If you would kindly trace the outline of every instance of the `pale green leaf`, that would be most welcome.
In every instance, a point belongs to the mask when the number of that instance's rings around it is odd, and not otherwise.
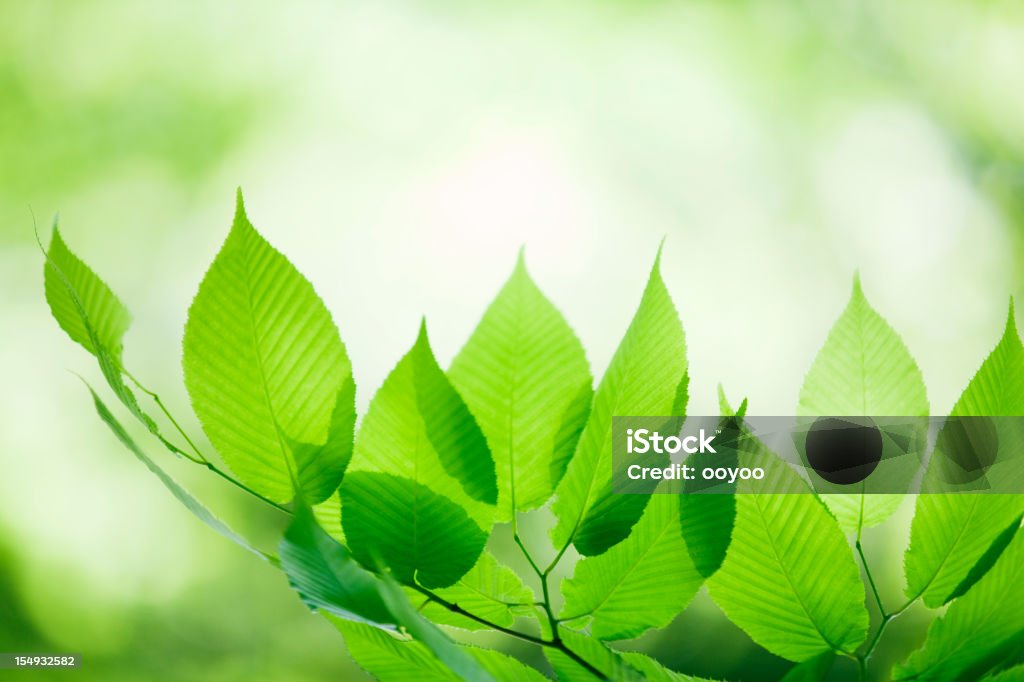
[[[509,521],[513,512],[530,510],[546,502],[563,475],[589,411],[592,392],[590,372],[582,346],[564,318],[529,277],[521,252],[513,273],[489,307],[474,332],[453,362],[448,374],[484,431],[495,460],[499,490],[498,520]]]
[[[905,555],[906,593],[911,599],[922,597],[926,605],[936,607],[947,601],[1009,525],[1024,512],[1024,495],[948,493],[919,494],[911,530],[910,545]],[[1024,349],[1015,327],[1012,304],[1003,337],[981,366],[953,408],[951,416],[1010,416],[1024,414]],[[935,467],[930,467],[929,476],[936,476]]]
[[[297,501],[295,515],[280,544],[279,551],[281,565],[293,588],[310,608],[327,612],[345,618],[384,627],[393,626],[396,622],[381,596],[382,586],[379,579],[356,562],[347,548],[332,538],[320,527],[308,506],[301,501]]]
[[[462,678],[455,674],[424,645],[414,640],[402,638],[362,624],[331,618],[334,624],[344,636],[348,652],[359,665],[372,674],[381,682],[405,682],[410,679],[425,682],[461,682]],[[497,651],[464,646],[465,650],[475,657],[482,667],[499,682],[542,682],[547,679],[542,674],[507,655]]]
[[[497,494],[494,465],[484,436],[463,401],[438,366],[429,345],[424,324],[413,347],[394,368],[374,398],[360,429],[352,461],[341,489],[343,531],[360,560],[374,566],[379,560],[392,569],[399,580],[408,584],[417,581],[429,587],[450,586],[475,565],[491,528]]]
[[[436,589],[435,593],[443,599],[495,624],[505,627],[512,627],[518,614],[532,614],[535,601],[534,592],[525,585],[514,571],[498,562],[490,552],[484,551],[472,569],[450,587]],[[431,602],[423,608],[422,613],[436,623],[474,630],[487,628],[478,622],[451,611],[438,604]]]
[[[120,362],[123,344],[123,336],[131,322],[131,314],[106,283],[101,280],[88,265],[80,259],[66,246],[56,225],[53,230],[44,268],[45,296],[54,317],[72,339],[96,356],[101,346],[115,362]]]
[[[277,503],[292,499],[297,484],[310,503],[324,500],[337,488],[351,452],[354,405],[351,365],[331,316],[309,282],[255,230],[247,218],[240,193],[232,229],[203,280],[189,311],[183,346],[184,377],[192,403],[206,433],[229,467],[248,485]]]
[[[966,594],[952,602],[944,615],[932,623],[923,647],[912,654],[903,665],[895,667],[893,675],[894,680],[914,679],[943,681],[977,679],[1004,659],[1024,642],[1024,582],[1021,578],[1021,568],[1024,564],[1024,534],[1018,533],[992,569]]]
[[[565,600],[560,619],[575,628],[574,620],[589,625],[589,633],[598,639],[610,640],[636,637],[651,628],[662,628],[683,610],[703,582],[703,578],[694,565],[681,534],[678,502],[673,494],[655,494],[648,504],[643,516],[627,539],[600,555],[585,558],[577,564],[573,577],[562,584]]]
[[[830,332],[806,377],[801,391],[797,413],[803,416],[881,416],[926,417],[930,411],[925,386],[920,370],[901,339],[884,318],[872,308],[862,291],[859,278],[855,278],[850,301]],[[882,523],[898,508],[903,495],[891,494],[838,493],[821,496],[844,529],[853,532]],[[876,476],[895,476],[888,469],[905,465],[910,473],[914,468],[901,457],[884,460],[878,465]]]
[[[830,650],[853,652],[866,638],[869,619],[859,569],[844,535],[822,502],[808,490],[806,483],[788,467],[772,467],[773,481],[740,480],[736,501],[736,516],[732,539],[722,567],[707,581],[711,596],[728,617],[760,645],[779,656],[799,663]],[[753,436],[741,439],[740,466],[768,468],[774,456]],[[771,494],[762,491],[770,484]]]
[[[89,387],[98,414],[122,444],[126,447],[157,477],[176,499],[205,524],[219,534],[260,557],[276,563],[276,558],[257,549],[210,512],[207,508],[178,483],[148,456],[135,442],[94,391]]]
[[[660,274],[660,249],[639,307],[595,394],[592,409],[575,453],[557,489],[553,509],[558,522],[552,533],[553,542],[558,549],[572,542],[582,555],[597,555],[625,539],[641,516],[648,497],[644,495],[614,495],[611,483],[612,416],[679,416],[684,414],[687,382],[687,369],[685,337],[677,312]]]

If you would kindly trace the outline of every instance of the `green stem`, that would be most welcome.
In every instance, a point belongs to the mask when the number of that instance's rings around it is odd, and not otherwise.
[[[887,615],[876,584],[865,555],[859,537],[855,543],[856,550],[860,558],[878,607],[880,613],[884,619]]]

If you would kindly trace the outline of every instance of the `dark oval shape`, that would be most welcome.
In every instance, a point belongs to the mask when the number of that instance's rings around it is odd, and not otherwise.
[[[806,461],[822,478],[831,483],[842,485],[851,485],[863,481],[874,471],[881,459],[883,444],[880,431],[869,418],[860,418],[856,421],[831,417],[823,417],[816,420],[808,430],[805,446]]]

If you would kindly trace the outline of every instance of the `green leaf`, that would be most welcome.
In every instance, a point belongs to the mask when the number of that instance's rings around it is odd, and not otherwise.
[[[869,619],[859,569],[844,535],[822,502],[808,490],[806,483],[788,467],[772,467],[777,477],[770,482],[772,494],[765,493],[766,482],[752,479],[738,482],[735,526],[724,564],[707,583],[712,597],[729,618],[761,646],[786,659],[801,662],[831,650],[853,652],[866,638]],[[752,436],[741,439],[740,466],[767,468],[775,456]]]
[[[276,564],[277,558],[257,549],[210,512],[207,508],[178,483],[148,456],[134,441],[91,387],[89,387],[97,413],[115,435],[117,439],[137,457],[189,511],[205,524],[219,534],[260,557]]]
[[[414,640],[399,638],[389,633],[354,622],[330,619],[344,636],[349,653],[356,662],[382,682],[405,682],[411,679],[427,682],[459,682],[463,679],[450,670],[424,645]],[[463,646],[498,682],[542,682],[547,679],[535,670],[500,652]]]
[[[514,571],[498,562],[491,553],[484,551],[472,569],[452,586],[435,590],[438,596],[478,616],[503,627],[512,627],[518,614],[532,614],[535,598],[533,591],[525,585]],[[471,630],[486,629],[483,625],[462,615],[454,613],[432,601],[422,609],[422,613],[435,623],[453,626]]]
[[[485,544],[493,518],[497,492],[494,466],[485,438],[468,409],[435,361],[423,324],[416,343],[391,372],[373,400],[361,427],[348,474],[341,488],[343,530],[360,560],[374,566],[378,559],[393,569],[399,581],[435,587],[450,586],[473,567]]]
[[[380,627],[393,626],[396,622],[381,596],[382,584],[377,577],[360,566],[345,547],[329,536],[318,524],[309,507],[301,501],[296,506],[295,515],[280,544],[279,551],[281,564],[293,588],[310,608],[324,611],[348,619],[367,623]]]
[[[820,682],[826,679],[828,674],[832,667],[836,656],[834,652],[829,651],[807,660],[791,668],[787,674],[782,678],[782,682]]]
[[[599,556],[585,558],[577,564],[573,577],[563,583],[561,588],[566,600],[559,618],[571,627],[577,626],[572,621],[588,624],[591,636],[604,640],[624,639],[638,636],[648,629],[665,627],[683,609],[702,584],[703,578],[691,559],[681,533],[677,500],[672,494],[657,494],[652,497],[643,516],[627,539]]]
[[[1024,534],[1018,533],[992,569],[967,593],[950,604],[947,612],[930,626],[924,646],[910,656],[904,664],[895,668],[893,674],[894,680],[915,679],[944,680],[978,679],[1024,642],[1024,583],[1021,579],[1021,567],[1024,563]]]
[[[189,311],[183,346],[184,377],[194,408],[209,439],[240,479],[275,502],[292,500],[297,484],[310,503],[324,500],[338,487],[351,452],[354,399],[351,365],[330,314],[309,283],[290,262],[258,234],[246,216],[240,191],[232,230],[204,278]]]
[[[173,453],[180,455],[186,454],[163,436],[157,424],[140,406],[134,394],[124,382],[125,371],[121,363],[122,339],[131,319],[130,313],[105,283],[79,258],[67,247],[55,225],[44,267],[44,281],[46,297],[54,317],[73,340],[79,343],[95,356],[106,381],[119,400],[135,417]]]
[[[131,322],[131,314],[106,283],[101,280],[90,267],[69,250],[55,224],[44,268],[44,283],[46,299],[56,320],[72,339],[94,355],[98,355],[98,349],[102,347],[116,362],[120,362],[123,344],[122,339]]]
[[[591,376],[582,346],[562,315],[530,279],[521,251],[514,271],[451,366],[448,375],[475,416],[488,441],[495,460],[499,488],[498,520],[509,521],[513,512],[534,509],[547,501],[564,472],[588,415],[592,393]]]
[[[806,377],[801,391],[797,413],[802,416],[879,416],[926,417],[930,411],[925,386],[920,370],[898,334],[871,306],[863,294],[859,279],[855,277],[850,301],[830,332]],[[844,529],[853,532],[882,523],[898,508],[903,495],[851,493],[822,495],[823,499]],[[878,472],[885,474],[884,469],[904,465],[903,457],[880,462]]]
[[[979,562],[991,549],[1008,526],[1024,512],[1024,496],[992,494],[936,494],[919,494],[911,529],[910,545],[905,555],[906,593],[912,600],[921,597],[926,605],[936,607],[948,601]],[[1024,349],[1015,327],[1012,303],[1004,333],[1000,341],[983,363],[953,408],[951,416],[1010,416],[1024,414]],[[933,467],[927,475],[937,475]]]
[[[572,542],[580,553],[587,556],[599,554],[626,538],[642,514],[648,498],[644,495],[614,495],[611,483],[612,417],[632,415],[651,416],[680,416],[684,413],[688,380],[684,332],[674,305],[660,274],[660,249],[639,307],[594,396],[593,407],[575,453],[557,490],[553,509],[558,521],[552,532],[553,544],[559,549]]]

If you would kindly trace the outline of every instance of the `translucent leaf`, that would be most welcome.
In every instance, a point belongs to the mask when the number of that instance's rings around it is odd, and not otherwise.
[[[797,414],[811,416],[928,416],[929,410],[925,385],[920,370],[897,333],[870,305],[861,289],[859,278],[855,278],[850,301],[830,332],[806,377],[800,395]],[[823,494],[823,499],[844,529],[853,532],[882,523],[896,510],[903,498],[900,494]],[[899,460],[880,463],[880,468],[905,464]]]
[[[179,501],[202,522],[219,534],[260,557],[276,563],[276,558],[255,548],[218,518],[160,467],[139,447],[94,391],[89,388],[98,414],[122,444],[130,450],[163,484]]]
[[[781,682],[820,682],[827,679],[827,676],[834,663],[836,655],[833,651],[829,651],[807,660],[791,668],[783,678]]]
[[[405,682],[412,679],[427,682],[459,682],[463,680],[445,665],[424,645],[414,640],[400,638],[388,633],[357,623],[333,619],[333,623],[344,636],[349,654],[359,665],[372,674],[381,682]],[[542,682],[547,679],[537,671],[501,652],[464,646],[465,650],[475,657],[482,667],[499,682]]]
[[[73,340],[79,343],[95,356],[105,379],[117,398],[137,419],[171,451],[176,454],[184,454],[179,448],[164,437],[157,424],[141,407],[131,389],[126,385],[121,360],[123,335],[131,322],[131,314],[106,284],[79,258],[68,248],[55,225],[44,267],[44,281],[46,297],[54,317]]]
[[[532,614],[535,601],[534,591],[527,587],[513,570],[499,563],[491,553],[484,551],[472,569],[450,587],[434,590],[438,596],[478,616],[503,627],[512,627],[518,614]],[[454,626],[469,630],[486,629],[483,625],[460,614],[456,614],[431,601],[422,609],[422,613],[435,623]]]
[[[773,494],[763,493],[764,481],[740,481],[736,502],[736,516],[732,539],[723,565],[708,582],[710,594],[726,615],[756,642],[778,656],[799,662],[829,651],[853,652],[866,638],[869,619],[859,569],[844,535],[822,502],[808,491],[806,483],[787,467],[775,467],[776,477],[771,483]],[[741,439],[740,466],[765,468],[775,456],[753,437]]]
[[[913,679],[948,680],[977,679],[1014,651],[1024,639],[1024,583],[1021,579],[1021,567],[1024,563],[1024,534],[1018,533],[992,569],[966,594],[951,603],[946,613],[930,625],[924,646],[912,654],[904,664],[895,668],[892,675],[895,680]]]
[[[483,548],[491,526],[497,494],[494,465],[485,438],[467,407],[438,366],[429,345],[424,324],[413,347],[394,368],[374,398],[360,429],[350,468],[341,489],[343,531],[360,559],[375,565],[378,559],[394,570],[398,579],[409,584],[416,580],[429,587],[450,586],[473,567]]]
[[[230,233],[203,280],[189,311],[183,346],[184,378],[195,410],[210,440],[239,479],[277,503],[291,500],[299,484],[308,502],[325,500],[338,486],[350,455],[354,420],[354,392],[350,362],[328,310],[305,278],[253,228],[248,219],[239,193],[236,213]]]
[[[703,578],[694,565],[681,535],[677,500],[673,495],[657,494],[652,497],[642,517],[628,538],[601,555],[585,558],[576,565],[574,576],[561,585],[565,600],[560,619],[575,628],[574,619],[588,624],[591,636],[603,640],[625,639],[638,636],[648,629],[665,627],[683,609],[702,584]]]
[[[922,597],[926,605],[936,607],[948,601],[1009,525],[1024,512],[1024,496],[992,494],[937,494],[919,494],[911,529],[910,545],[905,555],[906,593],[911,599]],[[1010,416],[1024,414],[1024,349],[1015,327],[1012,304],[1003,337],[981,366],[953,408],[951,416]]]
[[[521,253],[513,273],[489,307],[473,334],[453,362],[448,376],[466,402],[486,436],[495,460],[499,488],[498,519],[507,522],[514,511],[528,511],[546,502],[562,475],[575,447],[589,410],[592,393],[590,370],[581,344],[563,317],[531,280]]]
[[[55,224],[52,234],[44,271],[45,296],[54,317],[71,338],[96,356],[101,346],[115,361],[120,362],[122,350],[122,339],[131,322],[131,314],[106,283],[101,280],[88,265],[80,259],[66,246]]]
[[[572,541],[582,555],[597,555],[625,539],[641,516],[648,497],[644,495],[614,495],[611,484],[611,422],[613,416],[644,415],[653,416],[682,415],[685,407],[687,376],[685,337],[677,312],[661,277],[659,252],[639,307],[594,396],[593,407],[575,453],[557,490],[553,509],[558,522],[552,533],[553,542],[558,549]]]

